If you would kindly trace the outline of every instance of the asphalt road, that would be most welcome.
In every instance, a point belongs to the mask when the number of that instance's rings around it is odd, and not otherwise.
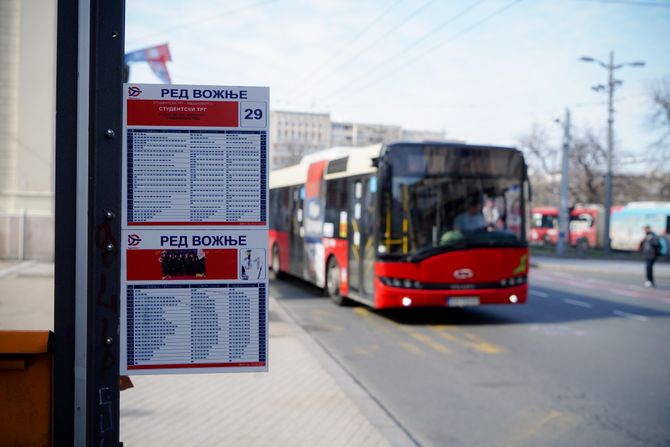
[[[409,434],[420,446],[670,446],[670,282],[659,282],[659,289],[650,290],[640,286],[640,278],[614,272],[598,275],[535,269],[531,274],[529,303],[522,306],[500,306],[475,308],[377,312],[360,305],[338,307],[320,295],[320,290],[297,280],[271,281],[271,292],[307,332],[363,386]]]

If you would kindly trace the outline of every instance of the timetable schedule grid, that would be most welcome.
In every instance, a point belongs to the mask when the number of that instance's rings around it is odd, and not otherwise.
[[[265,131],[240,130],[127,129],[127,225],[208,225],[217,224],[240,225],[265,225],[267,218],[266,202],[267,186],[267,136]]]
[[[191,368],[253,366],[265,366],[267,357],[266,336],[266,285],[262,283],[247,284],[232,284],[128,285],[126,291],[127,313],[127,369],[134,370],[164,368]]]

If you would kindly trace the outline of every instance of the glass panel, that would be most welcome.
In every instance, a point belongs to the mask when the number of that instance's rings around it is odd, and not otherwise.
[[[510,150],[477,148],[473,149],[413,145],[401,147],[393,146],[387,155],[391,175],[385,183],[381,226],[383,238],[379,247],[379,253],[402,255],[415,254],[427,249],[476,246],[505,246],[522,244],[523,213],[522,208],[523,160],[518,152]]]
[[[532,227],[535,228],[549,228],[547,229],[557,228],[558,224],[557,223],[557,217],[552,215],[546,215],[539,213],[534,213],[532,216]]]

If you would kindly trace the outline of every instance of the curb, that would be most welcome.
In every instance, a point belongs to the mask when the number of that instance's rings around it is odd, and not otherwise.
[[[13,265],[2,270],[0,270],[0,278],[7,277],[20,271],[30,267],[36,264],[36,261],[30,260],[26,261],[22,261],[21,263]]]
[[[365,388],[323,345],[312,337],[298,324],[297,320],[290,310],[284,306],[282,301],[270,296],[276,302],[281,318],[290,325],[295,332],[296,336],[306,347],[347,396],[352,400],[367,419],[386,439],[390,445],[399,447],[414,446],[420,445],[409,433]]]

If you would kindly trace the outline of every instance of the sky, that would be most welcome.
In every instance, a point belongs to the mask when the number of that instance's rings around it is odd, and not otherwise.
[[[670,0],[227,0],[129,0],[126,4],[126,52],[168,42],[173,60],[168,66],[174,84],[270,86],[271,109],[330,113],[332,120],[399,125],[406,129],[444,131],[447,137],[472,143],[516,146],[535,124],[546,129],[552,145],[559,146],[563,129],[554,121],[570,109],[575,130],[589,128],[606,137],[607,94],[593,92],[591,86],[607,83],[608,70],[595,63],[579,62],[580,56],[589,56],[607,63],[613,50],[615,64],[642,61],[645,67],[625,66],[614,73],[624,83],[615,90],[615,153],[624,157],[623,169],[638,170],[646,168],[640,161],[655,137],[648,123],[651,110],[649,87],[663,77],[670,77]],[[159,83],[146,64],[132,64],[130,82]]]

